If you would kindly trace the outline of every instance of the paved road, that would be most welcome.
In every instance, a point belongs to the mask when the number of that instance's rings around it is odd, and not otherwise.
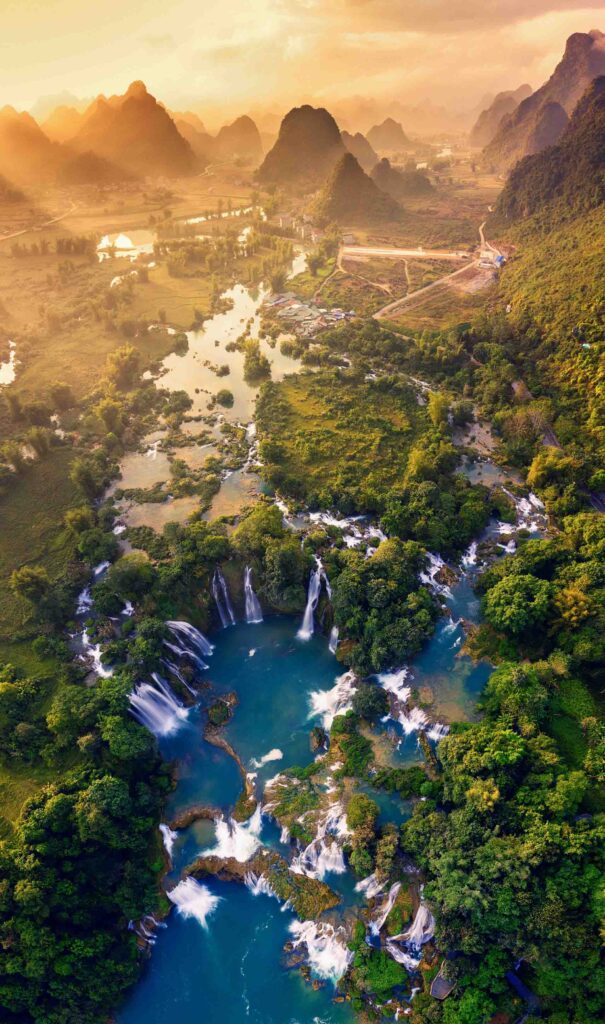
[[[72,204],[71,208],[60,215],[45,222],[39,225],[34,225],[5,235],[0,237],[0,242],[34,232],[40,231],[61,221],[73,213],[77,208],[77,204]]]
[[[379,247],[345,245],[341,248],[343,257],[357,257],[366,258],[377,257],[397,259],[406,259],[413,258],[423,260],[427,259],[457,261],[464,259],[469,260],[471,256],[467,252],[459,251],[412,249],[385,246]]]

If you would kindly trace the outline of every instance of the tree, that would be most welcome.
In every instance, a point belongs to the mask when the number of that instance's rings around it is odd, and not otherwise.
[[[13,572],[10,579],[11,588],[16,595],[26,599],[36,605],[40,605],[49,594],[51,587],[50,579],[44,566],[22,566]]]
[[[511,575],[503,579],[490,590],[484,602],[486,619],[497,629],[513,636],[518,636],[528,631],[532,627],[545,622],[549,611],[551,598],[551,586],[548,581],[538,579],[528,575]]]
[[[435,427],[440,428],[447,425],[449,408],[450,403],[448,397],[441,392],[430,392],[428,398],[428,413],[432,423]]]
[[[55,382],[50,389],[50,397],[53,404],[54,408],[63,411],[72,407],[75,403],[75,399],[70,385],[63,382]]]
[[[108,379],[121,390],[125,390],[132,386],[139,372],[140,360],[139,353],[132,345],[125,345],[108,354],[106,365]]]
[[[375,684],[364,682],[360,683],[353,697],[353,709],[356,714],[370,722],[387,714],[389,710],[389,706],[388,697],[385,690]]]
[[[94,410],[95,414],[102,420],[108,432],[112,432],[119,436],[123,427],[123,418],[121,406],[113,399],[106,397],[97,404]]]

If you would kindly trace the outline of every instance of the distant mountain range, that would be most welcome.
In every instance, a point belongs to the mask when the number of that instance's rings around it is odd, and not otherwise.
[[[532,93],[531,86],[524,84],[517,89],[498,93],[491,103],[481,112],[470,133],[470,141],[472,146],[482,148],[489,144],[494,137],[503,118],[513,113],[521,102],[529,97]]]
[[[0,109],[0,174],[16,186],[55,183],[70,184],[103,183],[147,177],[179,177],[198,173],[211,161],[240,159],[257,165],[262,156],[262,143],[257,127],[251,118],[245,116],[222,128],[216,136],[209,135],[198,115],[188,112],[173,115],[149,93],[143,82],[133,82],[124,95],[98,96],[85,110],[63,103],[51,111],[40,126],[30,114],[18,112],[11,107]]]
[[[347,152],[339,160],[314,205],[314,213],[320,220],[342,224],[370,224],[400,219],[402,211],[397,202],[379,188],[365,172],[351,153]]]
[[[368,141],[377,152],[398,152],[410,147],[411,144],[400,123],[389,117],[380,124],[374,126],[368,131],[366,136]]]
[[[521,160],[512,170],[497,205],[497,214],[508,222],[538,214],[543,217],[547,210],[556,207],[558,219],[563,219],[571,214],[586,212],[605,202],[605,76],[594,80],[575,107],[569,125],[557,144],[540,153]]]
[[[508,169],[523,157],[537,153],[546,147],[557,143],[565,130],[576,105],[588,86],[596,77],[605,74],[605,35],[596,29],[588,33],[576,33],[569,37],[563,57],[548,81],[539,89],[520,103],[513,112],[502,119],[493,138],[483,151],[485,159],[501,169]]]
[[[341,138],[347,150],[353,154],[363,169],[369,173],[378,162],[379,158],[375,151],[364,135],[359,132],[353,135],[346,131],[341,131]]]

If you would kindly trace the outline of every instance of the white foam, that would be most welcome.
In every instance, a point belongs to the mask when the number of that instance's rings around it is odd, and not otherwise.
[[[322,725],[328,732],[331,727],[334,719],[338,714],[343,714],[352,709],[352,698],[356,690],[354,673],[349,671],[338,677],[334,686],[329,690],[312,691],[309,695],[310,710],[309,717],[321,717]]]
[[[193,918],[199,922],[203,928],[207,928],[207,919],[214,912],[221,901],[221,897],[213,895],[206,886],[189,877],[180,882],[173,890],[167,893],[168,897],[177,908],[179,913],[186,919]]]
[[[253,768],[257,769],[271,762],[281,760],[284,756],[282,751],[278,748],[274,748],[265,755],[258,759],[252,758],[250,763]]]
[[[297,948],[302,945],[306,946],[308,959],[311,969],[318,977],[336,982],[345,974],[352,959],[352,953],[347,947],[341,937],[343,934],[341,928],[337,931],[327,922],[320,923],[311,920],[303,922],[293,921],[289,928],[292,938],[293,947]]]

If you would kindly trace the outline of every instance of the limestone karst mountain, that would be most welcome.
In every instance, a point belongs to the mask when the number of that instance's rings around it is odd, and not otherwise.
[[[359,132],[352,134],[346,131],[342,131],[341,136],[346,149],[353,154],[366,173],[370,173],[379,160],[378,155],[363,134]]]
[[[315,203],[315,214],[326,222],[334,221],[341,224],[370,224],[399,219],[402,211],[398,203],[390,196],[383,192],[363,170],[353,155],[347,152],[341,157]]]
[[[390,162],[387,158],[383,158],[374,167],[371,174],[371,178],[378,187],[396,200],[429,195],[434,192],[434,188],[426,174],[416,169],[406,169],[400,170],[391,166]]]
[[[501,169],[510,168],[519,158],[539,152],[547,146],[558,142],[577,103],[589,85],[596,77],[605,74],[605,35],[597,29],[587,33],[575,33],[568,38],[563,57],[546,83],[518,105],[514,112],[503,119],[494,137],[484,150],[485,159]]]
[[[92,151],[137,176],[165,176],[172,177],[194,173],[199,166],[190,144],[179,132],[175,123],[166,110],[147,90],[143,82],[133,82],[123,96],[99,97],[85,113],[81,126],[70,144],[81,152]]]
[[[397,152],[410,147],[410,141],[399,122],[388,116],[382,123],[371,128],[366,135],[367,139],[373,147],[378,153],[385,152]]]
[[[560,209],[560,216],[565,217],[574,212],[585,212],[605,202],[605,76],[594,79],[575,108],[568,127],[556,145],[543,152],[525,158],[514,167],[498,202],[497,213],[508,221],[533,215],[557,204]]]
[[[503,118],[513,113],[521,102],[528,98],[533,93],[530,85],[524,84],[517,89],[500,92],[485,109],[481,111],[470,133],[470,141],[472,146],[482,148],[489,144],[495,135]]]
[[[321,184],[345,152],[345,147],[335,120],[327,110],[304,105],[289,111],[282,121],[278,137],[273,147],[267,154],[258,171],[258,177],[261,182],[300,186],[310,188]]]

